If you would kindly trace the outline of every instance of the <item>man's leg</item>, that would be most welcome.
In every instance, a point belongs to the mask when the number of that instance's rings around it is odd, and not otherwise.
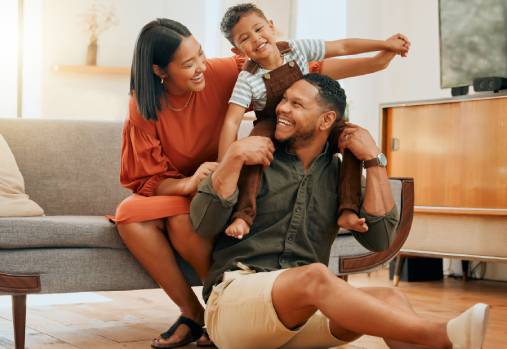
[[[280,321],[290,330],[303,324],[319,309],[331,322],[332,332],[338,339],[345,340],[354,339],[359,334],[366,334],[391,339],[396,341],[423,345],[436,348],[452,348],[452,344],[447,336],[446,323],[423,319],[404,309],[392,307],[368,293],[355,288],[335,276],[322,264],[312,264],[306,266],[290,269],[280,274],[275,281],[272,291],[272,302]]]
[[[410,304],[407,298],[400,290],[396,288],[382,287],[367,287],[358,289],[378,299],[387,304],[391,307],[399,309],[406,312],[412,313],[416,316],[418,316],[413,309]],[[428,348],[430,347],[406,343],[389,339],[384,339],[389,348],[394,349],[421,349]],[[334,323],[330,323],[330,327],[333,328]]]

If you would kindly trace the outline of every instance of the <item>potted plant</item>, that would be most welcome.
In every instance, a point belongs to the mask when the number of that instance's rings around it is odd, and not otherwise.
[[[93,3],[92,5],[84,15],[84,19],[89,35],[89,39],[86,58],[86,65],[96,65],[97,63],[98,41],[99,35],[113,26],[118,24],[113,7],[107,9],[102,5],[98,5],[97,3]]]

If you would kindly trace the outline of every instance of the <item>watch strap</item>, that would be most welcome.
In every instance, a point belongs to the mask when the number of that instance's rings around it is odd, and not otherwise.
[[[363,161],[363,166],[365,169],[371,167],[375,166],[379,166],[379,162],[377,157],[374,158],[369,160],[367,160]]]

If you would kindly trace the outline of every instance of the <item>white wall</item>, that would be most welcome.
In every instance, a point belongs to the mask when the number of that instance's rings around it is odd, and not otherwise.
[[[308,0],[294,0],[292,37],[297,39],[312,38],[316,38],[326,40],[334,40],[346,37],[346,0],[321,0],[317,2]]]
[[[354,37],[380,39],[385,39],[395,33],[402,33],[408,36],[412,44],[411,50],[407,58],[396,57],[385,71],[373,75],[360,78],[350,79],[346,82],[347,91],[351,102],[350,113],[352,121],[365,125],[378,137],[379,128],[378,107],[380,103],[399,101],[416,100],[446,97],[450,96],[450,90],[440,90],[439,75],[438,0],[419,1],[393,0],[354,0],[347,2],[347,37]]]
[[[1,5],[0,18],[0,33],[2,33],[2,50],[0,56],[0,74],[1,78],[0,91],[0,117],[16,117],[17,103],[17,39],[18,25],[17,18],[18,8],[16,0],[3,0]]]
[[[42,63],[38,75],[35,74],[26,82],[35,86],[28,93],[29,106],[25,107],[28,117],[96,119],[124,119],[127,110],[129,75],[89,75],[54,72],[54,65],[77,65],[84,64],[85,60],[88,37],[82,15],[95,2],[91,0],[69,0],[64,2],[56,0],[37,0],[42,2],[41,8],[42,44],[39,55],[32,56],[32,61],[37,59]],[[99,36],[98,65],[126,67],[130,66],[136,38],[143,25],[156,18],[165,17],[180,21],[187,26],[203,45],[205,50],[215,55],[218,50],[219,36],[216,30],[218,18],[217,8],[221,6],[222,0],[150,0],[149,4],[135,0],[111,0],[98,2],[108,8],[112,3],[119,23]],[[34,6],[30,0],[25,6]]]
[[[56,0],[32,0],[25,2],[29,48],[25,70],[25,90],[24,117],[96,119],[123,119],[127,111],[129,75],[92,75],[57,72],[52,68],[57,65],[84,65],[88,38],[82,16],[94,2],[94,0],[71,0],[63,2]],[[230,44],[224,39],[219,30],[219,23],[227,7],[244,1],[230,0],[150,0],[149,5],[135,0],[106,0],[98,2],[106,8],[113,4],[119,24],[103,33],[99,38],[98,65],[126,67],[130,66],[136,37],[144,24],[158,17],[165,17],[177,20],[187,25],[197,39],[201,42],[208,57],[223,56],[230,55]],[[256,0],[257,5],[264,10],[268,18],[273,19],[282,39],[288,38],[291,33],[292,23],[293,0],[282,0],[276,1]],[[314,9],[316,16],[319,12]]]

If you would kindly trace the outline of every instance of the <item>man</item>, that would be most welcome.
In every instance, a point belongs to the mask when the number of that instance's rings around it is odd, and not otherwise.
[[[340,161],[332,155],[326,141],[336,119],[343,116],[346,98],[338,82],[316,74],[309,74],[289,87],[277,108],[276,149],[268,138],[248,137],[231,145],[215,172],[202,183],[191,205],[191,218],[196,232],[209,237],[217,236],[212,265],[204,287],[204,296],[207,301],[205,320],[212,340],[221,348],[317,348],[337,346],[366,334],[383,337],[390,348],[480,348],[483,340],[488,307],[480,303],[448,323],[423,319],[415,314],[401,293],[389,288],[354,288],[330,272],[326,267],[331,245],[336,235],[337,189]],[[366,185],[361,214],[370,230],[366,233],[372,236],[392,234],[397,221],[397,211],[391,193],[385,168],[381,166],[367,167]],[[237,199],[237,184],[240,170],[245,165],[263,164],[265,168],[257,202],[258,214],[248,235],[239,240],[222,234]],[[358,159],[380,165],[376,160],[380,152],[366,129],[350,124],[341,134],[340,145],[349,149]]]

